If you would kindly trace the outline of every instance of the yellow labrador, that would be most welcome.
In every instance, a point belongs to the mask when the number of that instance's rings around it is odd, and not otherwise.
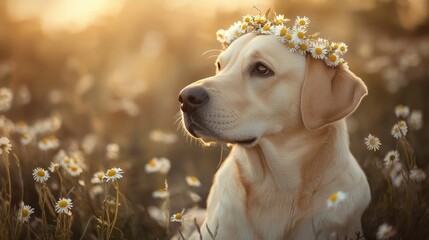
[[[362,80],[343,67],[330,68],[322,61],[289,52],[286,46],[271,35],[260,35],[249,33],[233,42],[217,59],[217,75],[196,82],[184,88],[179,95],[184,125],[190,134],[205,141],[233,143],[234,147],[216,174],[208,199],[206,218],[201,228],[203,239],[211,239],[207,226],[215,233],[215,225],[219,225],[216,239],[321,239],[355,237],[355,232],[361,232],[361,216],[370,201],[370,191],[365,175],[349,150],[349,139],[344,118],[353,112],[367,93],[367,89]],[[328,207],[327,202],[331,195],[339,191],[346,193],[346,199],[336,206]],[[193,238],[199,239],[198,233],[194,233]]]

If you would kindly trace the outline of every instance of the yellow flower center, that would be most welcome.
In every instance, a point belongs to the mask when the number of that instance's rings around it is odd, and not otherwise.
[[[287,39],[289,42],[292,38],[292,35],[288,34],[285,36],[286,41]]]
[[[398,126],[399,124],[399,127],[405,127],[406,125],[407,124],[403,121],[399,122]]]
[[[307,50],[307,45],[305,44],[301,44],[300,46],[300,50],[304,51]]]
[[[116,170],[112,169],[111,169],[109,170],[108,170],[107,174],[110,178],[111,177],[117,174]]]
[[[284,36],[287,32],[287,29],[286,28],[282,28],[280,31],[280,36]]]
[[[303,26],[306,24],[305,20],[301,19],[299,22],[300,25]]]
[[[45,176],[45,171],[43,170],[38,170],[37,173],[38,176],[43,177]]]
[[[27,217],[29,215],[29,211],[26,209],[22,209],[22,217]]]
[[[331,202],[335,202],[338,198],[338,196],[335,192],[335,194],[333,194],[330,196],[330,200]]]
[[[258,19],[257,17],[255,21],[258,23],[262,23],[266,21],[264,17],[258,17]]]
[[[77,171],[78,169],[79,168],[75,165],[73,165],[70,167],[72,171]]]
[[[343,46],[341,46],[340,49],[343,53],[345,51],[345,47]]]
[[[319,55],[323,53],[321,52],[323,52],[321,48],[316,48],[315,51],[315,53]]]
[[[293,43],[289,43],[288,46],[290,48],[294,48],[295,46],[295,44]]]
[[[332,47],[334,51],[335,50],[338,48],[338,44],[334,44]]]
[[[242,24],[241,29],[244,30],[247,28],[247,24]]]
[[[148,164],[150,165],[148,166],[155,167],[156,165],[156,161],[155,160],[151,160]]]
[[[376,145],[377,143],[376,139],[375,138],[371,138],[369,141],[370,145]]]
[[[167,191],[163,188],[156,190],[160,193],[164,193]]]
[[[63,161],[65,162],[63,163],[69,164],[70,163],[70,159],[66,157],[65,157]]]
[[[68,206],[68,205],[67,201],[63,200],[62,200],[60,201],[59,201],[58,205],[62,208],[64,208]]]
[[[191,176],[188,178],[192,181],[190,182],[198,182],[198,178],[193,176]]]
[[[46,138],[45,138],[41,141],[45,144],[48,144],[49,140]]]
[[[300,39],[303,39],[304,37],[304,33],[302,32],[298,32],[297,35]]]
[[[177,213],[176,215],[175,213],[175,219],[181,220],[183,216],[182,215],[181,213]]]
[[[97,176],[97,178],[101,181],[103,179],[104,175],[103,173],[99,173]]]
[[[338,58],[334,55],[332,53],[329,57],[329,59],[331,62],[335,62],[337,59]]]
[[[23,128],[27,126],[28,125],[24,122],[22,121],[21,120],[18,124],[19,127]]]
[[[267,31],[270,30],[270,27],[267,23],[265,26],[264,24],[263,30]]]
[[[245,17],[245,19],[244,19],[246,23],[250,22],[251,18],[250,20],[250,17]]]

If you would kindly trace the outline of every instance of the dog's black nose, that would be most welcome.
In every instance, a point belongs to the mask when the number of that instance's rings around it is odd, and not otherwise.
[[[208,101],[209,97],[208,93],[201,87],[188,87],[184,89],[179,93],[179,101],[181,104],[181,110],[184,112],[188,112],[188,113],[193,111],[204,104]]]

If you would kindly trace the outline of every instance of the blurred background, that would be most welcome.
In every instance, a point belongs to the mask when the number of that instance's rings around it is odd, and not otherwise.
[[[192,175],[200,179],[202,187],[192,189],[202,197],[199,206],[203,208],[216,169],[228,152],[227,146],[204,147],[186,138],[176,122],[179,105],[177,100],[178,92],[190,83],[215,73],[214,54],[202,54],[208,50],[222,49],[214,34],[220,28],[226,28],[246,14],[259,14],[254,5],[263,12],[268,8],[291,19],[297,16],[308,16],[311,21],[309,32],[322,32],[322,37],[335,41],[343,41],[349,45],[349,52],[346,56],[350,69],[363,79],[369,87],[369,94],[348,121],[352,151],[364,169],[371,156],[362,141],[370,132],[382,140],[382,155],[395,146],[395,140],[389,133],[396,120],[393,108],[399,104],[408,105],[411,110],[421,111],[424,120],[429,114],[429,2],[425,0],[295,0],[247,1],[171,0],[167,1],[83,0],[1,0],[0,5],[0,87],[10,88],[14,95],[12,108],[2,116],[15,123],[22,121],[31,124],[37,120],[53,116],[60,118],[62,126],[56,133],[62,149],[84,149],[89,175],[106,165],[122,167],[125,172],[121,190],[134,206],[135,223],[140,227],[128,236],[145,236],[150,239],[158,234],[158,226],[148,220],[145,209],[149,206],[160,206],[160,200],[152,198],[152,191],[164,187],[164,178],[168,179],[171,196],[170,208],[172,213],[195,204],[185,193],[191,188],[186,184],[185,176]],[[19,146],[19,135],[10,134],[10,138],[16,142],[13,146],[15,153],[24,161],[22,168],[24,175],[29,175],[36,165],[48,166],[56,151],[37,153],[37,147]],[[409,140],[415,149],[418,165],[427,172],[429,153],[429,127],[424,123],[420,129],[409,134]],[[171,161],[171,169],[167,176],[145,173],[145,166],[152,157],[165,157]],[[120,147],[118,160],[109,161],[106,155],[106,145],[114,143]],[[27,189],[24,199],[29,203],[37,201],[35,190]],[[29,176],[26,181],[30,187],[33,183]],[[371,179],[371,171],[366,171]]]

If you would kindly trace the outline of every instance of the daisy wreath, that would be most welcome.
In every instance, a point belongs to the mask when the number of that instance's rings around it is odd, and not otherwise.
[[[302,55],[310,54],[315,59],[319,59],[324,60],[327,65],[331,67],[336,67],[339,65],[345,65],[347,68],[346,61],[341,57],[349,50],[346,44],[342,42],[331,42],[326,39],[318,37],[318,33],[310,35],[307,35],[307,29],[310,23],[309,17],[297,17],[292,28],[285,25],[287,23],[291,21],[282,15],[274,14],[273,18],[268,18],[269,14],[269,10],[265,15],[247,15],[243,16],[242,20],[234,23],[227,30],[221,29],[217,31],[216,35],[219,42],[221,42],[225,50],[233,41],[248,33],[266,34],[265,35],[271,34],[287,46],[290,52],[296,52]]]

